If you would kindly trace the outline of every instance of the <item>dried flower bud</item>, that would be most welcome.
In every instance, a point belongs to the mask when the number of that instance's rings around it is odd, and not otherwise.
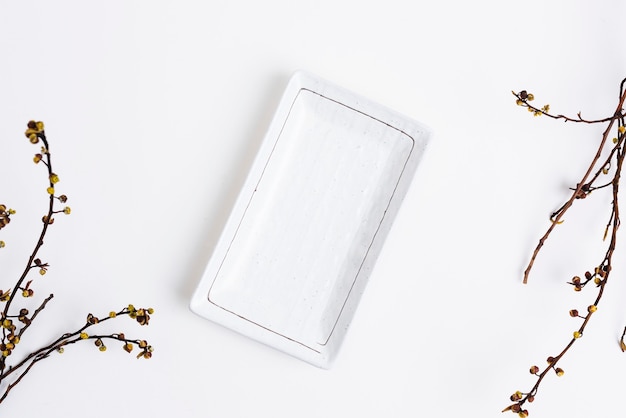
[[[531,366],[530,370],[529,370],[531,374],[535,374],[539,373],[540,370],[538,366],[534,365],[532,366]]]
[[[569,311],[569,315],[572,317],[577,317],[579,316],[579,312],[575,309],[573,309]]]
[[[87,317],[87,318],[86,322],[93,325],[98,323],[99,321],[99,319],[92,314],[90,312]]]

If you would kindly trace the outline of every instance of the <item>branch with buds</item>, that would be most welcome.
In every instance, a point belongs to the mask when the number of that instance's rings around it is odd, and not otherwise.
[[[57,214],[69,215],[71,211],[70,207],[65,205],[68,199],[66,195],[57,193],[57,184],[60,179],[53,169],[51,153],[42,122],[30,121],[25,134],[32,144],[42,144],[40,151],[33,156],[34,163],[45,166],[47,179],[46,192],[49,198],[46,212],[43,216],[41,232],[23,270],[12,287],[0,291],[0,404],[4,401],[12,390],[28,373],[36,364],[56,353],[62,353],[66,347],[80,342],[91,341],[102,352],[107,350],[106,341],[120,344],[123,350],[129,353],[137,347],[137,358],[148,359],[152,357],[153,348],[146,340],[126,337],[124,333],[99,333],[93,329],[100,324],[121,317],[129,317],[140,325],[148,325],[153,312],[153,308],[136,308],[131,304],[123,308],[99,317],[89,313],[83,323],[74,330],[51,339],[49,343],[29,353],[20,353],[19,344],[26,332],[55,295],[50,294],[39,302],[32,305],[35,295],[33,274],[43,277],[51,266],[38,256],[44,244],[44,239]],[[4,204],[0,204],[0,231],[8,226],[16,211]],[[0,249],[6,251],[7,244],[0,239]]]
[[[529,372],[537,378],[533,387],[527,392],[517,391],[509,398],[513,402],[502,411],[511,411],[523,418],[529,415],[525,403],[532,403],[544,378],[553,373],[559,377],[565,373],[558,364],[574,344],[583,336],[593,314],[597,311],[611,273],[613,257],[616,246],[617,233],[620,226],[619,197],[620,179],[626,153],[625,144],[626,134],[623,106],[626,99],[625,85],[626,79],[621,82],[618,102],[614,113],[609,117],[591,120],[583,118],[580,112],[574,117],[550,113],[550,106],[546,104],[540,107],[533,105],[534,95],[524,90],[513,94],[518,105],[525,108],[535,116],[546,116],[553,119],[568,122],[591,124],[606,124],[596,152],[577,185],[570,188],[572,192],[569,198],[555,211],[550,216],[550,225],[539,241],[532,254],[524,272],[523,283],[527,283],[531,270],[544,244],[551,234],[563,221],[564,214],[576,203],[587,198],[595,191],[604,189],[611,194],[612,200],[608,218],[603,237],[608,244],[598,263],[580,276],[574,276],[567,283],[578,293],[588,287],[595,288],[595,296],[586,309],[586,313],[582,316],[577,309],[571,309],[568,315],[581,321],[564,348],[555,356],[550,356],[546,359],[547,364],[543,369],[535,365],[531,366]],[[622,351],[626,350],[624,339],[626,335],[626,327],[619,343]]]

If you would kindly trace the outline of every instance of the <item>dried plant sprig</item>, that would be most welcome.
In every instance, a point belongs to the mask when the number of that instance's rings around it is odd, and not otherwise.
[[[32,352],[16,364],[0,373],[0,381],[16,373],[14,380],[8,384],[4,392],[0,397],[0,403],[7,397],[9,393],[22,379],[36,363],[49,357],[54,352],[63,353],[66,346],[87,340],[93,340],[96,347],[103,353],[107,348],[103,340],[115,340],[123,343],[122,348],[130,354],[136,344],[139,348],[138,358],[150,359],[154,348],[145,340],[126,338],[125,333],[97,334],[91,334],[87,333],[88,328],[119,316],[128,315],[142,325],[148,325],[149,315],[154,309],[135,309],[132,304],[118,312],[112,312],[107,316],[100,319],[89,313],[84,325],[76,330],[62,335],[46,345]],[[8,344],[0,344],[0,351],[4,352],[9,351],[7,356],[11,354]],[[47,298],[45,303],[51,299]]]
[[[39,153],[35,154],[33,161],[37,164],[41,163],[46,167],[47,181],[46,193],[49,197],[47,212],[42,218],[42,228],[34,248],[29,256],[25,267],[13,286],[5,290],[0,290],[0,303],[4,304],[0,314],[0,403],[2,403],[15,386],[21,382],[35,364],[48,357],[54,352],[63,352],[65,347],[82,341],[93,341],[100,351],[104,352],[107,348],[104,342],[111,340],[120,342],[124,350],[129,353],[137,346],[137,358],[151,359],[153,348],[146,340],[126,337],[123,333],[87,333],[90,328],[122,316],[128,316],[141,325],[148,325],[154,310],[150,308],[136,308],[131,304],[118,311],[113,311],[101,318],[89,313],[83,325],[74,331],[62,334],[51,342],[29,353],[21,354],[20,359],[16,354],[18,345],[35,320],[53,298],[53,293],[42,300],[32,313],[24,303],[18,301],[20,295],[24,298],[31,298],[35,294],[32,285],[34,279],[28,278],[33,269],[41,276],[45,275],[50,267],[49,263],[41,260],[38,255],[50,226],[54,223],[54,215],[59,214],[69,215],[72,211],[68,205],[58,208],[54,205],[59,203],[64,205],[68,199],[65,194],[57,195],[55,188],[60,179],[53,169],[49,144],[47,140],[42,122],[30,121],[25,134],[32,144],[43,143]],[[0,203],[0,230],[8,225],[16,211]],[[0,241],[0,249],[6,246],[5,241]]]
[[[596,152],[581,180],[573,190],[571,197],[556,211],[550,216],[551,225],[540,239],[532,255],[525,271],[523,281],[527,283],[530,272],[539,253],[541,248],[563,216],[576,200],[585,198],[594,190],[605,186],[593,186],[601,174],[609,173],[606,167],[611,167],[611,162],[619,151],[623,151],[624,126],[623,121],[622,108],[626,98],[626,94],[621,93],[617,108],[612,117],[590,121],[579,118],[577,119],[561,115],[553,115],[542,109],[550,109],[548,104],[539,109],[528,102],[535,98],[522,90],[522,92],[513,94],[517,97],[517,104],[528,108],[535,116],[546,115],[555,119],[561,119],[568,121],[590,123],[609,123],[603,134]],[[619,123],[617,140],[613,142],[611,151],[602,164],[598,164],[604,150],[608,144],[608,139],[616,121]],[[619,170],[615,170],[615,175],[619,176]],[[615,179],[608,184],[614,184]],[[618,203],[614,201],[613,208]]]
[[[554,119],[591,124],[608,124],[603,133],[598,148],[580,181],[572,190],[570,198],[558,209],[550,215],[550,226],[540,239],[530,258],[522,281],[526,283],[535,261],[545,242],[557,226],[562,223],[563,216],[576,201],[587,198],[593,191],[610,187],[612,195],[609,219],[604,232],[603,240],[610,238],[601,262],[595,267],[584,273],[583,278],[575,275],[568,283],[576,291],[582,291],[588,284],[593,283],[597,290],[594,300],[586,309],[586,314],[581,315],[577,309],[570,309],[569,315],[582,321],[560,353],[547,358],[547,366],[542,369],[535,365],[530,367],[529,372],[537,377],[535,384],[528,392],[517,391],[509,398],[513,402],[502,411],[511,411],[518,414],[521,418],[527,417],[530,413],[525,408],[527,403],[533,402],[540,386],[546,376],[552,372],[559,376],[564,375],[564,370],[557,365],[577,340],[582,337],[603,296],[612,268],[613,255],[616,247],[617,233],[620,226],[619,199],[619,189],[621,174],[626,153],[625,146],[625,132],[623,106],[626,99],[624,88],[626,78],[621,83],[618,104],[612,116],[594,120],[583,119],[580,112],[573,118],[560,114],[556,115],[549,113],[550,105],[545,105],[539,108],[529,103],[534,100],[534,96],[524,90],[518,93],[513,92],[517,104],[526,108],[536,116],[544,115]],[[609,181],[596,185],[599,179],[612,173]],[[626,350],[624,340],[626,333],[626,326],[620,342],[621,350]],[[615,137],[610,142],[611,133],[616,131]]]

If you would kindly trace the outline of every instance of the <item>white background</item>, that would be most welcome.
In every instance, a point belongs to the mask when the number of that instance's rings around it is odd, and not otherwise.
[[[0,236],[8,244],[0,253],[0,289],[11,286],[35,242],[46,202],[44,169],[30,161],[37,149],[22,134],[29,119],[44,120],[60,182],[57,190],[70,196],[71,216],[58,216],[40,256],[52,265],[48,274],[34,283],[39,299],[53,291],[56,295],[21,343],[24,350],[80,325],[89,311],[98,316],[131,303],[156,309],[149,327],[141,327],[122,317],[112,331],[148,339],[156,348],[152,361],[136,360],[111,343],[104,354],[90,344],[78,344],[36,366],[0,407],[2,416],[39,417],[181,416],[188,417],[500,417],[512,391],[529,389],[534,381],[527,368],[557,354],[580,323],[566,314],[572,307],[584,310],[596,294],[590,288],[577,295],[565,282],[597,264],[602,256],[601,238],[611,197],[599,193],[576,207],[545,247],[528,285],[521,285],[522,270],[537,240],[549,224],[547,218],[581,176],[597,145],[602,129],[535,118],[515,105],[511,90],[527,89],[556,112],[592,117],[609,116],[615,109],[620,80],[626,75],[622,25],[626,7],[622,1],[370,1],[326,0],[304,1],[1,1],[0,6],[0,201],[19,211]],[[189,301],[291,73],[305,69],[429,125],[435,133],[367,288],[334,368],[322,371],[198,317],[188,311]],[[564,377],[548,376],[530,410],[532,417],[621,417],[626,358],[616,345],[626,320],[626,272],[623,245],[619,245],[611,284],[587,332],[562,362]]]

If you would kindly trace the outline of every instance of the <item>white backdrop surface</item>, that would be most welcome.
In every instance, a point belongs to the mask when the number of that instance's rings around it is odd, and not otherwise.
[[[63,192],[69,196],[72,216],[57,218],[41,255],[52,264],[49,273],[35,284],[40,296],[52,290],[56,295],[22,343],[35,345],[81,324],[87,312],[104,313],[131,303],[156,309],[148,328],[120,320],[115,330],[147,338],[156,348],[151,361],[138,361],[112,345],[102,354],[89,344],[79,344],[37,365],[0,406],[3,416],[38,417],[182,416],[187,417],[499,417],[512,391],[529,389],[534,381],[527,368],[559,352],[578,324],[566,312],[589,304],[591,293],[574,294],[565,282],[597,263],[610,196],[600,196],[577,207],[545,247],[528,286],[520,283],[525,263],[548,223],[547,216],[566,197],[591,158],[603,129],[534,118],[515,105],[511,90],[527,89],[559,113],[607,116],[615,109],[619,83],[626,74],[621,28],[626,5],[619,0],[538,2],[466,1],[181,1],[0,1],[0,200],[19,211],[0,236],[9,245],[0,252],[0,289],[9,286],[33,246],[46,200],[42,168],[31,164],[34,149],[22,134],[29,119],[44,120]],[[193,315],[187,307],[290,75],[297,69],[307,70],[431,126],[434,136],[373,273],[335,365],[330,372],[318,369]],[[626,362],[616,343],[626,322],[624,246],[618,246],[612,283],[587,333],[563,361],[564,377],[548,376],[529,412],[536,417],[623,417],[622,384]]]

